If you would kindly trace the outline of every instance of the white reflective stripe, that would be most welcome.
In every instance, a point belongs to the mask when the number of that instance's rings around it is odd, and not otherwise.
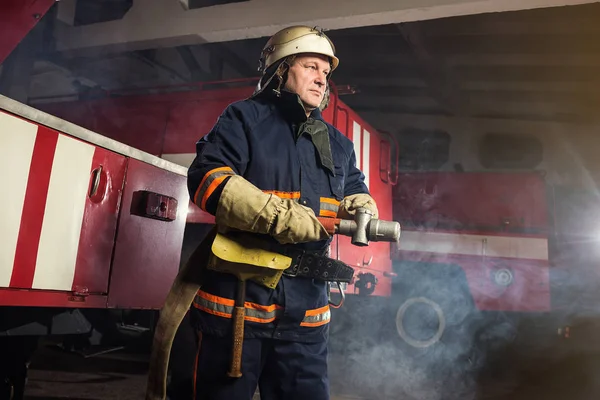
[[[370,134],[367,130],[363,130],[363,145],[362,170],[365,176],[365,180],[364,181],[368,189],[369,188],[370,166]]]
[[[32,287],[38,289],[71,290],[74,276],[81,229],[89,184],[91,168],[95,147],[86,143],[68,137],[63,135],[59,135],[50,178],[49,187],[36,264],[36,268]]]
[[[179,165],[189,168],[197,154],[193,153],[181,153],[179,154],[165,154],[161,155],[161,158]]]
[[[0,148],[0,179],[5,195],[2,200],[3,213],[0,222],[0,237],[2,241],[0,256],[0,287],[8,287],[11,279],[25,196],[26,192],[31,161],[38,129],[36,125],[1,112],[0,113],[0,139],[2,144]]]
[[[332,211],[337,213],[339,209],[339,205],[334,204],[327,202],[320,202],[320,208],[321,210]]]
[[[217,303],[204,298],[200,296],[196,295],[194,302],[197,305],[201,307],[221,314],[225,314],[230,317],[233,313],[234,307]]]
[[[359,170],[362,166],[361,147],[361,127],[355,120],[353,123],[353,135],[352,140],[354,145],[354,149],[356,157],[356,166]]]
[[[404,230],[399,245],[399,249],[405,251],[427,252],[431,253],[473,255],[492,257],[505,257],[527,259],[548,260],[548,242],[546,238],[513,237],[505,236],[480,235],[453,233],[428,232],[420,231],[408,231]]]

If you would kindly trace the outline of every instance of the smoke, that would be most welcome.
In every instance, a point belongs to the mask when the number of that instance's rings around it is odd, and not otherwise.
[[[332,319],[331,334],[330,376],[333,394],[347,396],[352,395],[365,400],[418,400],[473,400],[482,398],[482,386],[496,395],[512,392],[519,384],[519,368],[512,364],[518,357],[534,355],[535,349],[519,346],[518,342],[523,339],[518,334],[521,322],[504,313],[483,314],[472,311],[468,313],[459,312],[460,320],[447,321],[447,329],[437,343],[425,348],[416,348],[406,344],[398,334],[396,327],[394,299],[373,299],[366,301],[348,298],[345,311],[336,310]]]
[[[466,315],[460,320],[452,321],[452,333],[446,332],[436,344],[426,348],[415,348],[408,345],[400,338],[397,331],[394,308],[386,299],[371,299],[372,301],[363,301],[350,297],[345,307],[347,311],[337,310],[332,319],[330,376],[332,383],[332,393],[343,395],[352,394],[362,399],[410,399],[429,400],[456,399],[469,400],[477,398],[477,378],[486,358],[486,349],[474,346],[476,320],[470,320]],[[505,337],[510,336],[511,326],[498,325],[497,329],[481,339],[485,347],[491,348]]]
[[[332,393],[356,396],[361,399],[471,400],[489,398],[509,398],[533,377],[549,376],[562,382],[564,377],[555,378],[556,366],[593,346],[600,350],[600,341],[593,332],[598,332],[598,303],[597,276],[600,251],[577,252],[582,249],[581,242],[569,252],[555,252],[556,238],[550,237],[550,310],[540,309],[534,304],[543,291],[535,292],[545,284],[531,278],[526,272],[534,272],[539,266],[527,267],[513,260],[514,265],[506,264],[514,273],[514,282],[505,289],[495,284],[481,259],[477,264],[478,274],[475,280],[467,281],[463,267],[474,257],[460,259],[449,257],[446,262],[423,255],[395,262],[394,270],[399,276],[394,279],[391,298],[349,296],[344,306],[333,313],[331,328],[331,369]],[[414,300],[423,298],[429,300],[441,309],[445,326],[439,341],[423,347],[408,343],[405,336],[422,337],[424,342],[433,336],[441,324],[433,306]],[[474,303],[474,296],[489,304],[507,302],[514,305],[514,311],[480,312]],[[559,206],[566,211],[566,218],[573,218],[573,198],[562,194],[563,204]],[[398,324],[399,314],[403,317],[404,331],[400,332]],[[402,305],[412,300],[413,304],[401,313]],[[582,206],[581,210],[590,210],[590,206]],[[581,275],[587,265],[588,273]],[[433,202],[431,212],[438,202]]]
[[[349,296],[344,306],[333,313],[331,328],[331,369],[332,393],[367,399],[472,400],[490,398],[513,398],[515,392],[528,392],[535,398],[550,396],[562,384],[572,386],[583,380],[577,388],[585,398],[597,397],[600,388],[583,375],[565,374],[561,365],[575,365],[592,350],[600,350],[598,307],[598,262],[600,255],[598,244],[579,240],[565,247],[563,238],[550,238],[550,310],[526,311],[532,305],[527,294],[538,283],[518,275],[519,268],[515,269],[515,282],[510,297],[518,307],[513,311],[480,312],[473,302],[474,295],[487,301],[502,300],[507,291],[488,289],[494,287],[483,265],[479,264],[481,281],[468,283],[461,265],[436,261],[425,257],[395,262],[394,270],[399,275],[393,281],[392,297],[386,298]],[[398,331],[398,314],[404,303],[415,298],[428,298],[443,310],[445,329],[437,343],[421,348],[408,344]],[[405,334],[430,338],[440,324],[432,307],[417,302],[403,313]],[[559,195],[563,200],[559,207],[565,211],[566,218],[573,218],[574,210],[582,210],[584,215],[592,209],[589,205],[575,205],[572,189]],[[555,248],[562,239],[560,251]],[[583,196],[589,201],[597,197]]]

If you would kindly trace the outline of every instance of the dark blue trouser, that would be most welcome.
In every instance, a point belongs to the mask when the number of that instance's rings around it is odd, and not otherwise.
[[[198,351],[194,390],[196,400],[251,400],[258,385],[262,400],[329,400],[329,383],[327,371],[327,345],[325,341],[317,343],[303,343],[269,339],[245,339],[243,344],[242,367],[243,377],[235,379],[227,376],[231,355],[232,342],[230,338],[224,338],[202,335]]]

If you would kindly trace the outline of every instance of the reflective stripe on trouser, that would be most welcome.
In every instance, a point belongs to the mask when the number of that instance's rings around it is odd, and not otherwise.
[[[193,302],[194,307],[210,314],[226,318],[232,318],[232,315],[235,303],[233,299],[229,299],[213,295],[203,291],[199,290]],[[267,306],[249,302],[245,302],[245,320],[248,321],[262,323],[269,323],[274,321],[282,316],[284,311],[283,307],[274,304]],[[299,326],[310,327],[317,327],[329,323],[331,316],[329,305],[316,309],[307,310],[303,319]]]

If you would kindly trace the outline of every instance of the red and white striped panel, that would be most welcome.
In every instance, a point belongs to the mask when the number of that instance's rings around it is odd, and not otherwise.
[[[485,235],[420,231],[403,231],[399,243],[399,250],[404,251],[446,254],[467,255],[493,257],[514,258],[536,260],[548,260],[548,242],[546,238],[526,237]]]
[[[62,290],[72,290],[77,256],[95,146],[80,141],[5,113],[0,112],[0,176],[4,193],[3,216],[0,222],[0,287],[5,287]]]

